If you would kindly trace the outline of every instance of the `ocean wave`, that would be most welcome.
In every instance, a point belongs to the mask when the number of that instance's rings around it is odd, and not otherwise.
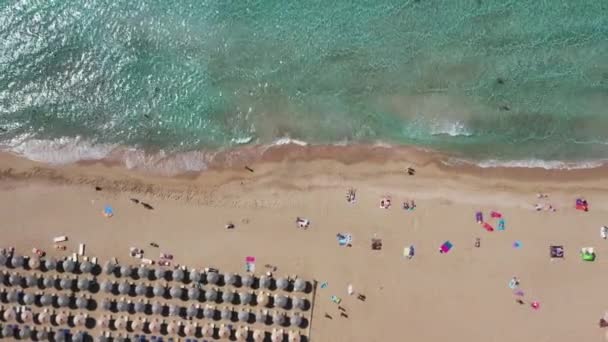
[[[308,146],[309,144],[308,142],[291,138],[285,137],[277,139],[271,144],[270,145],[272,146],[289,145]]]
[[[451,121],[441,121],[435,123],[431,125],[430,131],[431,135],[446,135],[452,137],[462,136],[467,137],[474,135],[465,124],[465,123],[461,121],[457,121],[453,122]]]
[[[607,161],[602,160],[576,161],[578,162],[533,159],[523,160],[498,160],[490,159],[476,162],[459,160],[455,163],[466,163],[475,165],[482,168],[533,168],[549,170],[569,170],[590,169],[600,167],[606,164]],[[454,163],[455,159],[451,161]]]

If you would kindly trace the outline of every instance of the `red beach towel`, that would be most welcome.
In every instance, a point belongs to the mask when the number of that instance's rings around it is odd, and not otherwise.
[[[494,228],[489,223],[485,222],[483,225],[483,228],[489,232],[495,231],[494,230]]]

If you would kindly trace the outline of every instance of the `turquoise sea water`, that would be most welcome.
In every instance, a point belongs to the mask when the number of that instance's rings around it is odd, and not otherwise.
[[[275,1],[141,0],[1,0],[0,11],[0,138],[5,147],[39,159],[59,153],[76,153],[84,158],[100,157],[112,146],[125,146],[154,151],[178,152],[257,143],[270,143],[284,137],[315,143],[384,141],[393,144],[412,144],[441,150],[476,160],[555,160],[578,161],[608,158],[608,1],[586,0],[552,0],[526,1],[480,0]]]

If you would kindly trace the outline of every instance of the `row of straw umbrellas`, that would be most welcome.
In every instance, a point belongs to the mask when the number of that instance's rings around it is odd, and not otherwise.
[[[90,261],[86,260],[81,262],[76,262],[71,259],[58,260],[52,257],[41,259],[37,256],[27,257],[19,255],[14,255],[10,257],[5,254],[0,253],[0,267],[7,266],[17,269],[21,268],[33,270],[38,270],[49,271],[56,270],[61,272],[74,273],[93,273],[96,265]]]
[[[12,290],[1,289],[0,294],[5,303],[21,303],[25,305],[51,306],[55,305],[59,307],[69,307],[73,302],[75,308],[82,309],[88,308],[92,300],[91,298],[83,295],[77,296],[60,293],[61,294],[53,293],[54,294],[40,292],[34,293],[11,289]]]
[[[4,324],[1,329],[2,337],[10,339],[14,338],[18,338],[21,340],[26,340],[30,339],[36,341],[52,340],[58,342],[64,342],[68,341],[77,342],[81,342],[88,341],[87,337],[90,337],[85,331],[79,331],[72,333],[66,330],[58,330],[54,331],[50,329],[37,327],[33,328],[28,325]]]
[[[92,285],[96,282],[94,279],[85,277],[76,277],[72,278],[38,274],[29,274],[23,275],[17,272],[13,272],[11,273],[0,273],[0,285],[13,286],[17,287],[18,286],[25,288],[32,287],[47,288],[45,289],[55,288],[61,290],[72,290],[76,289],[80,291],[85,291],[90,290]]]
[[[9,323],[13,322],[32,323],[32,322],[39,325],[44,325],[51,324],[57,326],[71,325],[84,327],[86,324],[89,318],[88,314],[81,312],[71,315],[67,312],[52,312],[45,310],[38,312],[32,312],[31,310],[14,308],[1,308],[2,313],[1,315],[2,321]]]

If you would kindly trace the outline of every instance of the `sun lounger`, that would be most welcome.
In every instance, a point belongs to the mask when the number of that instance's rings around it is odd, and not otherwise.
[[[79,245],[79,249],[78,253],[80,256],[84,256],[85,250],[85,245],[84,243],[80,243]]]
[[[68,237],[66,236],[58,236],[53,239],[53,242],[56,243],[64,242],[68,240]]]

